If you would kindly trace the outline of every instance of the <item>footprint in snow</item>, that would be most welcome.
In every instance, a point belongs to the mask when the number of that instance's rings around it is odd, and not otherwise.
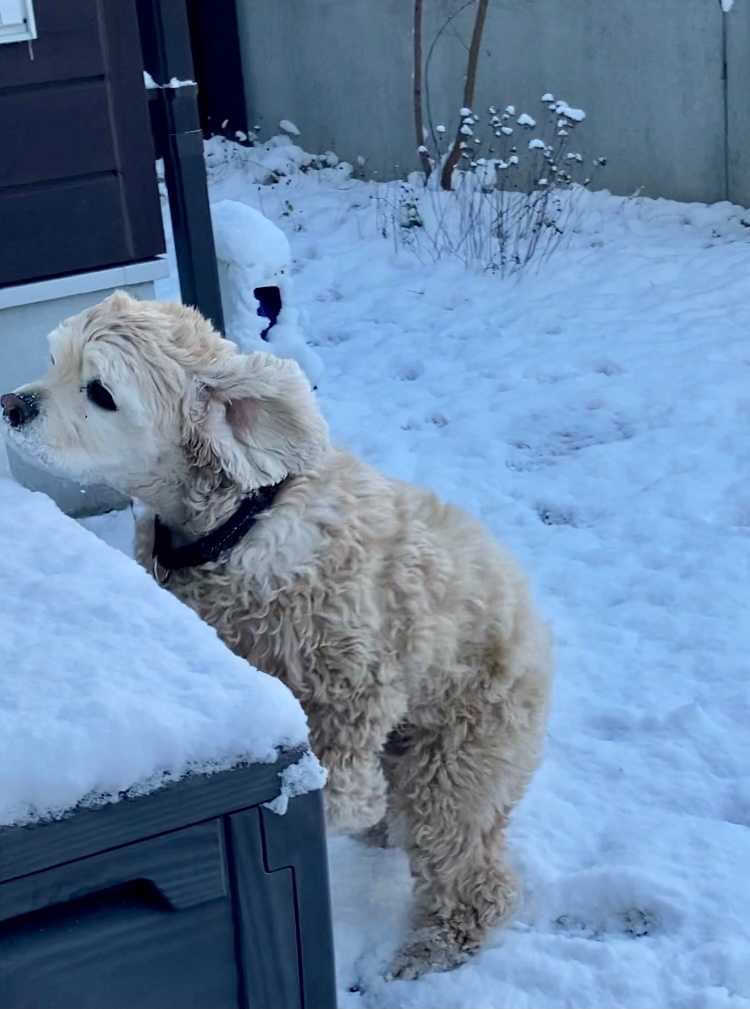
[[[564,526],[577,527],[578,523],[572,509],[561,508],[554,505],[549,505],[538,504],[535,509],[542,523],[549,526]]]
[[[417,363],[418,364],[406,365],[402,366],[397,369],[396,376],[400,381],[414,381],[420,377],[423,373],[424,369],[422,365]]]
[[[586,427],[552,431],[537,442],[521,440],[511,442],[510,451],[505,463],[508,468],[519,471],[533,470],[554,464],[585,449],[601,445],[608,445],[628,440],[634,436],[635,430],[629,422],[618,417],[605,416],[597,412],[588,412],[589,421]]]
[[[428,423],[438,428],[442,428],[448,425],[449,421],[442,413],[433,413],[425,417],[424,423]],[[423,426],[423,422],[414,418],[409,418],[400,425],[402,430],[407,431],[415,430],[416,431],[422,430]]]
[[[625,866],[610,865],[583,870],[560,878],[545,887],[544,897],[545,905],[539,907],[541,920],[546,922],[551,930],[571,937],[599,941],[606,939],[638,940],[669,932],[679,931],[682,918],[682,894],[672,889],[661,880]],[[622,840],[623,849],[629,848],[626,835]],[[639,839],[634,838],[634,850],[638,849]]]
[[[624,368],[612,360],[604,360],[594,365],[594,372],[609,377],[619,375],[624,373]]]
[[[556,930],[564,932],[571,936],[596,941],[602,941],[606,938],[620,936],[625,938],[638,939],[647,937],[661,930],[659,915],[653,910],[648,908],[634,907],[615,912],[607,922],[593,925],[575,915],[563,913],[552,922]]]

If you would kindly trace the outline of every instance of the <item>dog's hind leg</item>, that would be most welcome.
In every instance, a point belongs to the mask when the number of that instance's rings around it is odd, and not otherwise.
[[[505,828],[509,813],[522,794],[538,762],[545,717],[547,685],[545,671],[538,677],[522,677],[498,695],[492,683],[477,677],[471,689],[456,687],[448,698],[426,714],[426,724],[415,725],[408,749],[395,764],[394,797],[407,828],[407,848],[415,888],[416,918],[413,931],[393,963],[392,976],[411,979],[429,970],[447,970],[465,961],[478,948],[488,929],[506,919],[512,913],[517,893],[516,880],[505,860]]]
[[[411,730],[411,725],[403,723],[389,733],[380,756],[381,766],[387,785],[386,808],[384,816],[375,824],[359,835],[359,839],[368,847],[387,848],[396,846],[402,838],[403,830],[403,818],[399,817],[397,805],[394,801],[394,783],[398,761],[408,748]]]

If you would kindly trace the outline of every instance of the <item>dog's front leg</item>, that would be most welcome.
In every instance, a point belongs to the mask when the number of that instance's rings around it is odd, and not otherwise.
[[[386,784],[376,752],[354,754],[343,748],[317,746],[316,751],[328,773],[328,778],[324,794],[327,828],[330,833],[359,834],[380,822],[384,818],[386,807]]]
[[[328,772],[328,779],[324,794],[328,829],[333,832],[359,833],[379,822],[385,816],[387,784],[382,770],[380,756],[389,733],[403,716],[407,701],[393,679],[383,668],[342,662],[342,655],[336,655],[337,662],[316,662],[316,676],[320,689],[303,704],[309,719],[312,748]]]

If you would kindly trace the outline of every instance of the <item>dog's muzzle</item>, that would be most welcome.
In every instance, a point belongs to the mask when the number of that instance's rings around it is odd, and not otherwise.
[[[32,393],[9,393],[0,396],[0,402],[5,420],[14,428],[20,428],[35,418],[39,412],[39,396]]]

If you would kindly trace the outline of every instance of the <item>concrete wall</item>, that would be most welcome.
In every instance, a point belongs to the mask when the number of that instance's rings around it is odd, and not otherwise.
[[[540,113],[540,96],[548,90],[587,111],[587,122],[575,144],[588,156],[606,156],[609,164],[598,183],[620,194],[640,189],[647,195],[709,202],[727,198],[750,203],[750,4],[750,0],[738,0],[733,11],[723,15],[717,0],[489,0],[474,110],[511,103],[533,115]],[[364,156],[369,177],[393,178],[417,166],[411,99],[412,0],[237,0],[250,119],[260,124],[266,136],[277,132],[280,119],[292,119],[302,131],[302,144],[311,150],[331,149],[350,162]],[[472,5],[454,21],[436,46],[428,81],[434,121],[453,126],[461,98],[467,51],[475,11]],[[424,54],[441,25],[461,6],[461,0],[424,0]]]
[[[737,2],[727,18],[727,161],[729,198],[745,206],[750,206],[750,3],[746,2]]]

